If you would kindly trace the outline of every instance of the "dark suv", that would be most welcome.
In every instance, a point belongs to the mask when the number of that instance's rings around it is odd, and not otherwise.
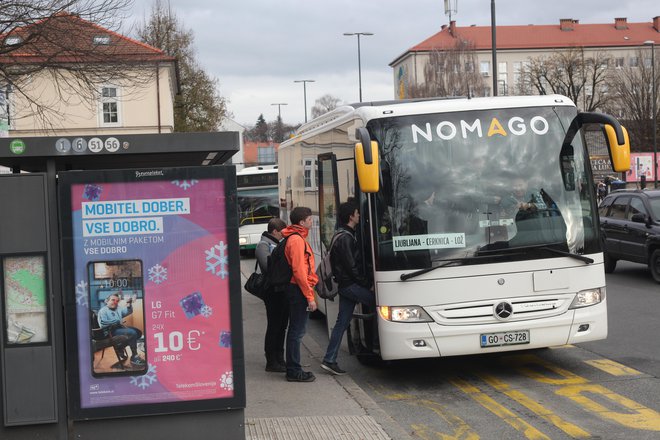
[[[656,282],[660,283],[660,190],[616,190],[605,197],[599,206],[601,237],[603,241],[605,272],[610,273],[614,271],[617,260],[626,260],[643,264],[647,264],[652,275]]]

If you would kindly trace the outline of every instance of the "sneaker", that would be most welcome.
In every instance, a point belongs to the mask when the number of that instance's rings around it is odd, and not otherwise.
[[[311,372],[306,372],[302,371],[295,375],[296,376],[291,376],[287,374],[286,377],[287,381],[292,382],[312,382],[316,379],[315,375]]]
[[[131,363],[132,365],[137,367],[141,367],[145,365],[145,361],[141,358],[138,356],[135,356],[131,357]]]
[[[334,375],[345,375],[347,372],[339,367],[338,363],[331,363],[324,361],[323,361],[321,365],[321,369],[322,368],[330,373]]]

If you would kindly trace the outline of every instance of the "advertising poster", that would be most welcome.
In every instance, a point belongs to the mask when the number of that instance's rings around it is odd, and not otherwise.
[[[225,399],[233,400],[235,395],[231,304],[230,297],[228,213],[236,211],[227,195],[227,181],[224,177],[195,176],[194,169],[183,168],[149,173],[140,178],[140,171],[122,171],[123,176],[138,178],[98,179],[99,173],[79,173],[64,190],[70,198],[71,241],[75,290],[76,360],[80,410],[115,407],[125,409],[129,406]]]
[[[24,256],[4,257],[2,263],[3,272],[6,333],[8,344],[26,344],[48,342],[47,300],[46,289],[45,260],[44,255]]]
[[[631,153],[631,166],[626,176],[628,181],[639,181],[643,174],[646,178],[647,182],[654,181],[653,166],[653,153]]]

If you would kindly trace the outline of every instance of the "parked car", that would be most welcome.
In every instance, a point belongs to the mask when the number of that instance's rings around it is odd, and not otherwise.
[[[655,281],[660,283],[660,190],[616,190],[607,195],[602,201],[599,206],[601,236],[603,244],[605,267],[605,272],[610,273],[614,271],[618,260],[625,260],[647,265]]]

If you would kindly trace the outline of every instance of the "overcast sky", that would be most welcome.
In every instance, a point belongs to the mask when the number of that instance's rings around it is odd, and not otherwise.
[[[198,59],[208,74],[219,80],[220,94],[229,100],[229,108],[238,124],[253,125],[262,112],[267,121],[276,120],[278,108],[272,103],[288,103],[280,108],[284,122],[292,125],[304,122],[303,84],[293,80],[311,79],[316,81],[307,85],[307,110],[309,115],[315,100],[328,93],[347,103],[359,102],[357,38],[342,35],[346,32],[370,32],[375,35],[360,37],[363,101],[394,99],[393,73],[388,64],[411,47],[438,32],[450,19],[444,14],[444,0],[169,0],[173,11],[185,27],[193,30]],[[552,2],[532,0],[496,0],[496,25],[545,24],[558,24],[560,18],[580,19],[580,23],[610,23],[617,17],[627,17],[629,22],[648,22],[660,14],[660,2],[655,0],[556,0]],[[458,26],[478,25],[487,27],[491,21],[491,0],[458,0],[457,13],[452,15]],[[140,23],[149,14],[152,2],[148,0],[136,0],[133,15]]]

